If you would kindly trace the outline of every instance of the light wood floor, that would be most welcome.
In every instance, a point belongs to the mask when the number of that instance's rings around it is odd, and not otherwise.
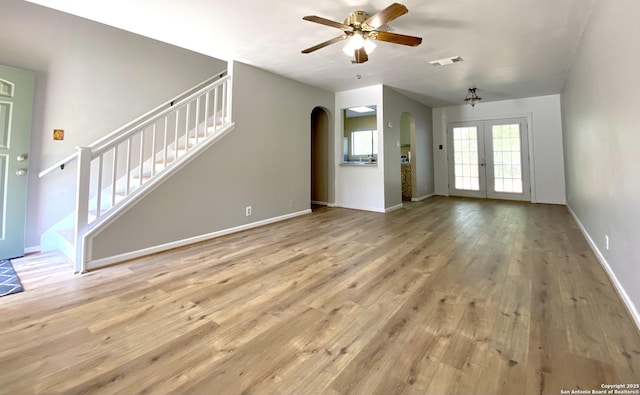
[[[309,215],[75,277],[59,255],[43,254],[12,261],[27,291],[0,299],[0,394],[62,393],[295,394],[559,394],[564,389],[601,389],[601,384],[640,383],[640,334],[564,206],[447,198],[432,198],[386,215],[351,210],[322,208]]]

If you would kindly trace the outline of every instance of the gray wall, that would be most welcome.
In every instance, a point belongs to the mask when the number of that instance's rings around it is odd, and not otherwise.
[[[389,208],[402,203],[400,155],[400,143],[401,117],[404,112],[410,113],[415,122],[415,146],[411,148],[416,153],[412,159],[415,163],[415,174],[412,178],[416,181],[415,189],[417,196],[412,196],[417,199],[434,193],[433,130],[432,109],[401,94],[385,86],[383,92],[384,142],[385,167],[384,171],[385,183],[385,208]],[[393,127],[387,126],[390,121]]]
[[[575,213],[636,308],[640,307],[640,216],[640,138],[637,115],[640,108],[640,93],[638,81],[640,58],[637,41],[640,36],[640,3],[636,0],[597,0],[592,15],[561,96],[562,103],[567,191],[567,202]],[[605,247],[605,235],[610,236],[610,250]]]
[[[235,63],[233,69],[233,119],[237,126],[234,130],[174,175],[157,189],[137,203],[128,211],[94,238],[92,259],[99,259],[186,239],[310,209],[310,174],[311,115],[315,106],[334,109],[334,94],[240,63]],[[245,206],[252,206],[253,214],[249,218],[245,216]],[[291,199],[295,203],[290,207]]]
[[[28,196],[26,246],[31,247],[40,245],[40,234],[74,210],[75,201],[75,165],[39,180],[38,174],[41,170],[73,153],[76,146],[87,145],[203,80],[226,68],[226,62],[90,21],[19,0],[1,0],[0,49],[0,63],[36,71],[36,87],[29,166],[29,192]],[[65,129],[65,141],[52,141],[53,128]]]

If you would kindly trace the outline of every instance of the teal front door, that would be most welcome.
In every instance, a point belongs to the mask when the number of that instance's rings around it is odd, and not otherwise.
[[[24,255],[25,216],[26,209],[29,150],[29,143],[31,128],[31,117],[35,77],[33,72],[0,65],[0,259],[5,259],[17,257]]]

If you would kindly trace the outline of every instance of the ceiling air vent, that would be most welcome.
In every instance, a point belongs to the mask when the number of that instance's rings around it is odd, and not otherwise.
[[[441,66],[448,65],[460,62],[464,61],[463,60],[460,56],[456,56],[452,57],[444,58],[438,60],[430,61],[429,63],[434,66]]]

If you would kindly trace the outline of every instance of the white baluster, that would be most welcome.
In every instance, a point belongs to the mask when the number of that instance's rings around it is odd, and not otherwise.
[[[200,104],[200,97],[199,95],[196,99],[196,103],[195,122],[195,129],[196,145],[198,144],[199,140],[199,124]]]
[[[117,165],[118,149],[118,145],[115,145],[113,149],[112,171],[111,190],[111,207],[114,207],[116,203],[116,194],[117,172]]]
[[[142,186],[143,176],[144,153],[144,128],[140,134],[140,142],[139,163],[139,186]]]
[[[175,126],[174,147],[174,152],[175,150],[174,157],[174,161],[178,159],[178,152],[179,146],[178,142],[179,128],[179,109],[177,109],[175,113],[176,115]]]
[[[216,86],[214,90],[214,132],[217,131],[218,127],[217,120],[218,122],[218,112],[219,114],[218,107],[219,107],[218,100],[219,93],[218,92],[218,86]]]
[[[132,137],[129,137],[129,139],[127,139],[127,148],[126,169],[126,179],[125,192],[125,196],[128,196],[130,192],[130,188],[131,170],[131,158],[132,152],[131,148],[132,144]]]
[[[74,266],[75,272],[83,272],[85,268],[84,266],[85,260],[84,251],[82,243],[82,237],[86,231],[88,224],[90,183],[91,169],[91,148],[85,147],[78,147],[78,157],[77,175],[75,232],[74,237],[76,254]]]
[[[188,102],[186,106],[186,119],[185,126],[186,124],[185,137],[185,151],[189,152],[189,120],[190,102]]]
[[[152,127],[152,134],[151,155],[151,176],[154,177],[155,175],[155,168],[156,140],[156,123],[154,123]]]
[[[96,209],[96,218],[97,220],[100,216],[101,210],[102,188],[103,166],[103,155],[105,154],[101,154],[98,158],[98,175],[97,186]]]
[[[208,125],[209,111],[209,107],[210,103],[209,102],[210,91],[205,92],[205,104],[204,125],[204,133],[205,137],[208,136]],[[214,118],[214,122],[215,124],[215,120]]]
[[[227,113],[226,115],[227,105],[227,83],[228,80],[223,83],[222,104],[221,114],[222,118],[222,126],[226,125]]]
[[[163,167],[166,168],[167,164],[167,155],[168,145],[167,141],[168,135],[168,115],[164,117],[164,137],[163,158]]]

